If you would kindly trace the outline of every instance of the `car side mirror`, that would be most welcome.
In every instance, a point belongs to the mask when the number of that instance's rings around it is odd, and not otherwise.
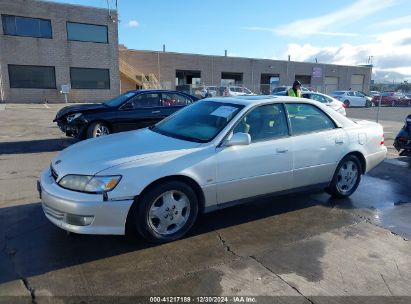
[[[228,147],[233,146],[246,145],[250,145],[251,143],[251,138],[249,134],[247,133],[246,133],[239,132],[232,135],[231,138],[227,139],[224,145],[224,146]]]

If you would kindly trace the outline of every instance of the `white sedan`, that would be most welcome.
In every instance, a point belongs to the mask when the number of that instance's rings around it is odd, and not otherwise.
[[[188,106],[150,128],[111,135],[78,143],[62,151],[52,161],[51,166],[42,173],[39,185],[44,213],[51,222],[68,231],[87,234],[124,234],[126,225],[133,227],[147,240],[159,243],[178,239],[188,232],[199,214],[237,204],[258,196],[319,186],[335,197],[348,197],[357,189],[361,176],[382,162],[386,155],[382,125],[366,121],[355,122],[318,102],[302,98],[262,96],[245,96],[233,98],[208,98]]]
[[[372,98],[365,95],[361,92],[357,91],[336,91],[329,94],[333,97],[343,102],[346,106],[347,107],[371,107],[372,105],[372,101],[371,103]]]
[[[330,107],[341,114],[345,116],[346,116],[346,111],[345,109],[346,105],[342,102],[336,99],[325,94],[320,93],[316,92],[307,92],[302,94],[302,97],[318,101]]]

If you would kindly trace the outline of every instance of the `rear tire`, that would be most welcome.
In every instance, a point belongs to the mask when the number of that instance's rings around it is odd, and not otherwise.
[[[353,155],[346,155],[340,162],[337,167],[332,180],[329,186],[326,190],[332,197],[337,198],[344,198],[348,197],[354,193],[358,186],[361,180],[361,175],[362,171],[361,164],[357,157]]]
[[[192,227],[198,215],[198,203],[197,196],[193,189],[185,183],[178,181],[167,181],[149,190],[141,196],[136,204],[135,213],[133,217],[138,233],[149,242],[156,243],[166,243],[180,238],[186,234]]]
[[[344,103],[346,106],[347,109],[350,105],[350,101],[349,100],[345,100]]]
[[[87,129],[87,139],[90,138],[100,137],[103,136],[108,135],[110,134],[110,130],[108,126],[105,123],[101,122],[92,122]]]

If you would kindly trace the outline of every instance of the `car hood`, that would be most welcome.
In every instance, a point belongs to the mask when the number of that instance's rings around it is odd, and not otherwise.
[[[59,177],[69,174],[94,175],[103,170],[122,164],[149,158],[169,156],[172,154],[187,154],[194,148],[199,147],[201,143],[190,142],[177,139],[159,134],[147,129],[142,129],[134,131],[119,133],[97,138],[86,140],[73,145],[62,151],[52,160],[52,165]]]
[[[106,109],[109,107],[102,103],[91,103],[89,104],[85,104],[73,105],[67,106],[59,110],[57,113],[54,121],[69,114],[70,114],[87,111],[91,110]]]

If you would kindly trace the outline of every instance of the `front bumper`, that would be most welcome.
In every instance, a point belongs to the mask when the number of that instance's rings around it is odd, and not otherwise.
[[[396,138],[393,145],[396,149],[397,151],[404,150],[411,150],[411,139],[401,140],[400,140],[397,138]]]
[[[82,234],[92,234],[121,235],[125,234],[125,226],[128,213],[134,200],[103,201],[103,195],[82,193],[61,188],[55,181],[51,175],[50,168],[42,173],[38,186],[45,215],[53,224],[67,231]],[[86,217],[91,219],[91,223],[87,225],[72,225],[72,219],[76,217]]]
[[[58,120],[57,119],[57,124],[60,130],[66,134],[68,136],[74,137],[78,137],[82,135],[84,131],[85,125],[77,123],[69,123]]]

